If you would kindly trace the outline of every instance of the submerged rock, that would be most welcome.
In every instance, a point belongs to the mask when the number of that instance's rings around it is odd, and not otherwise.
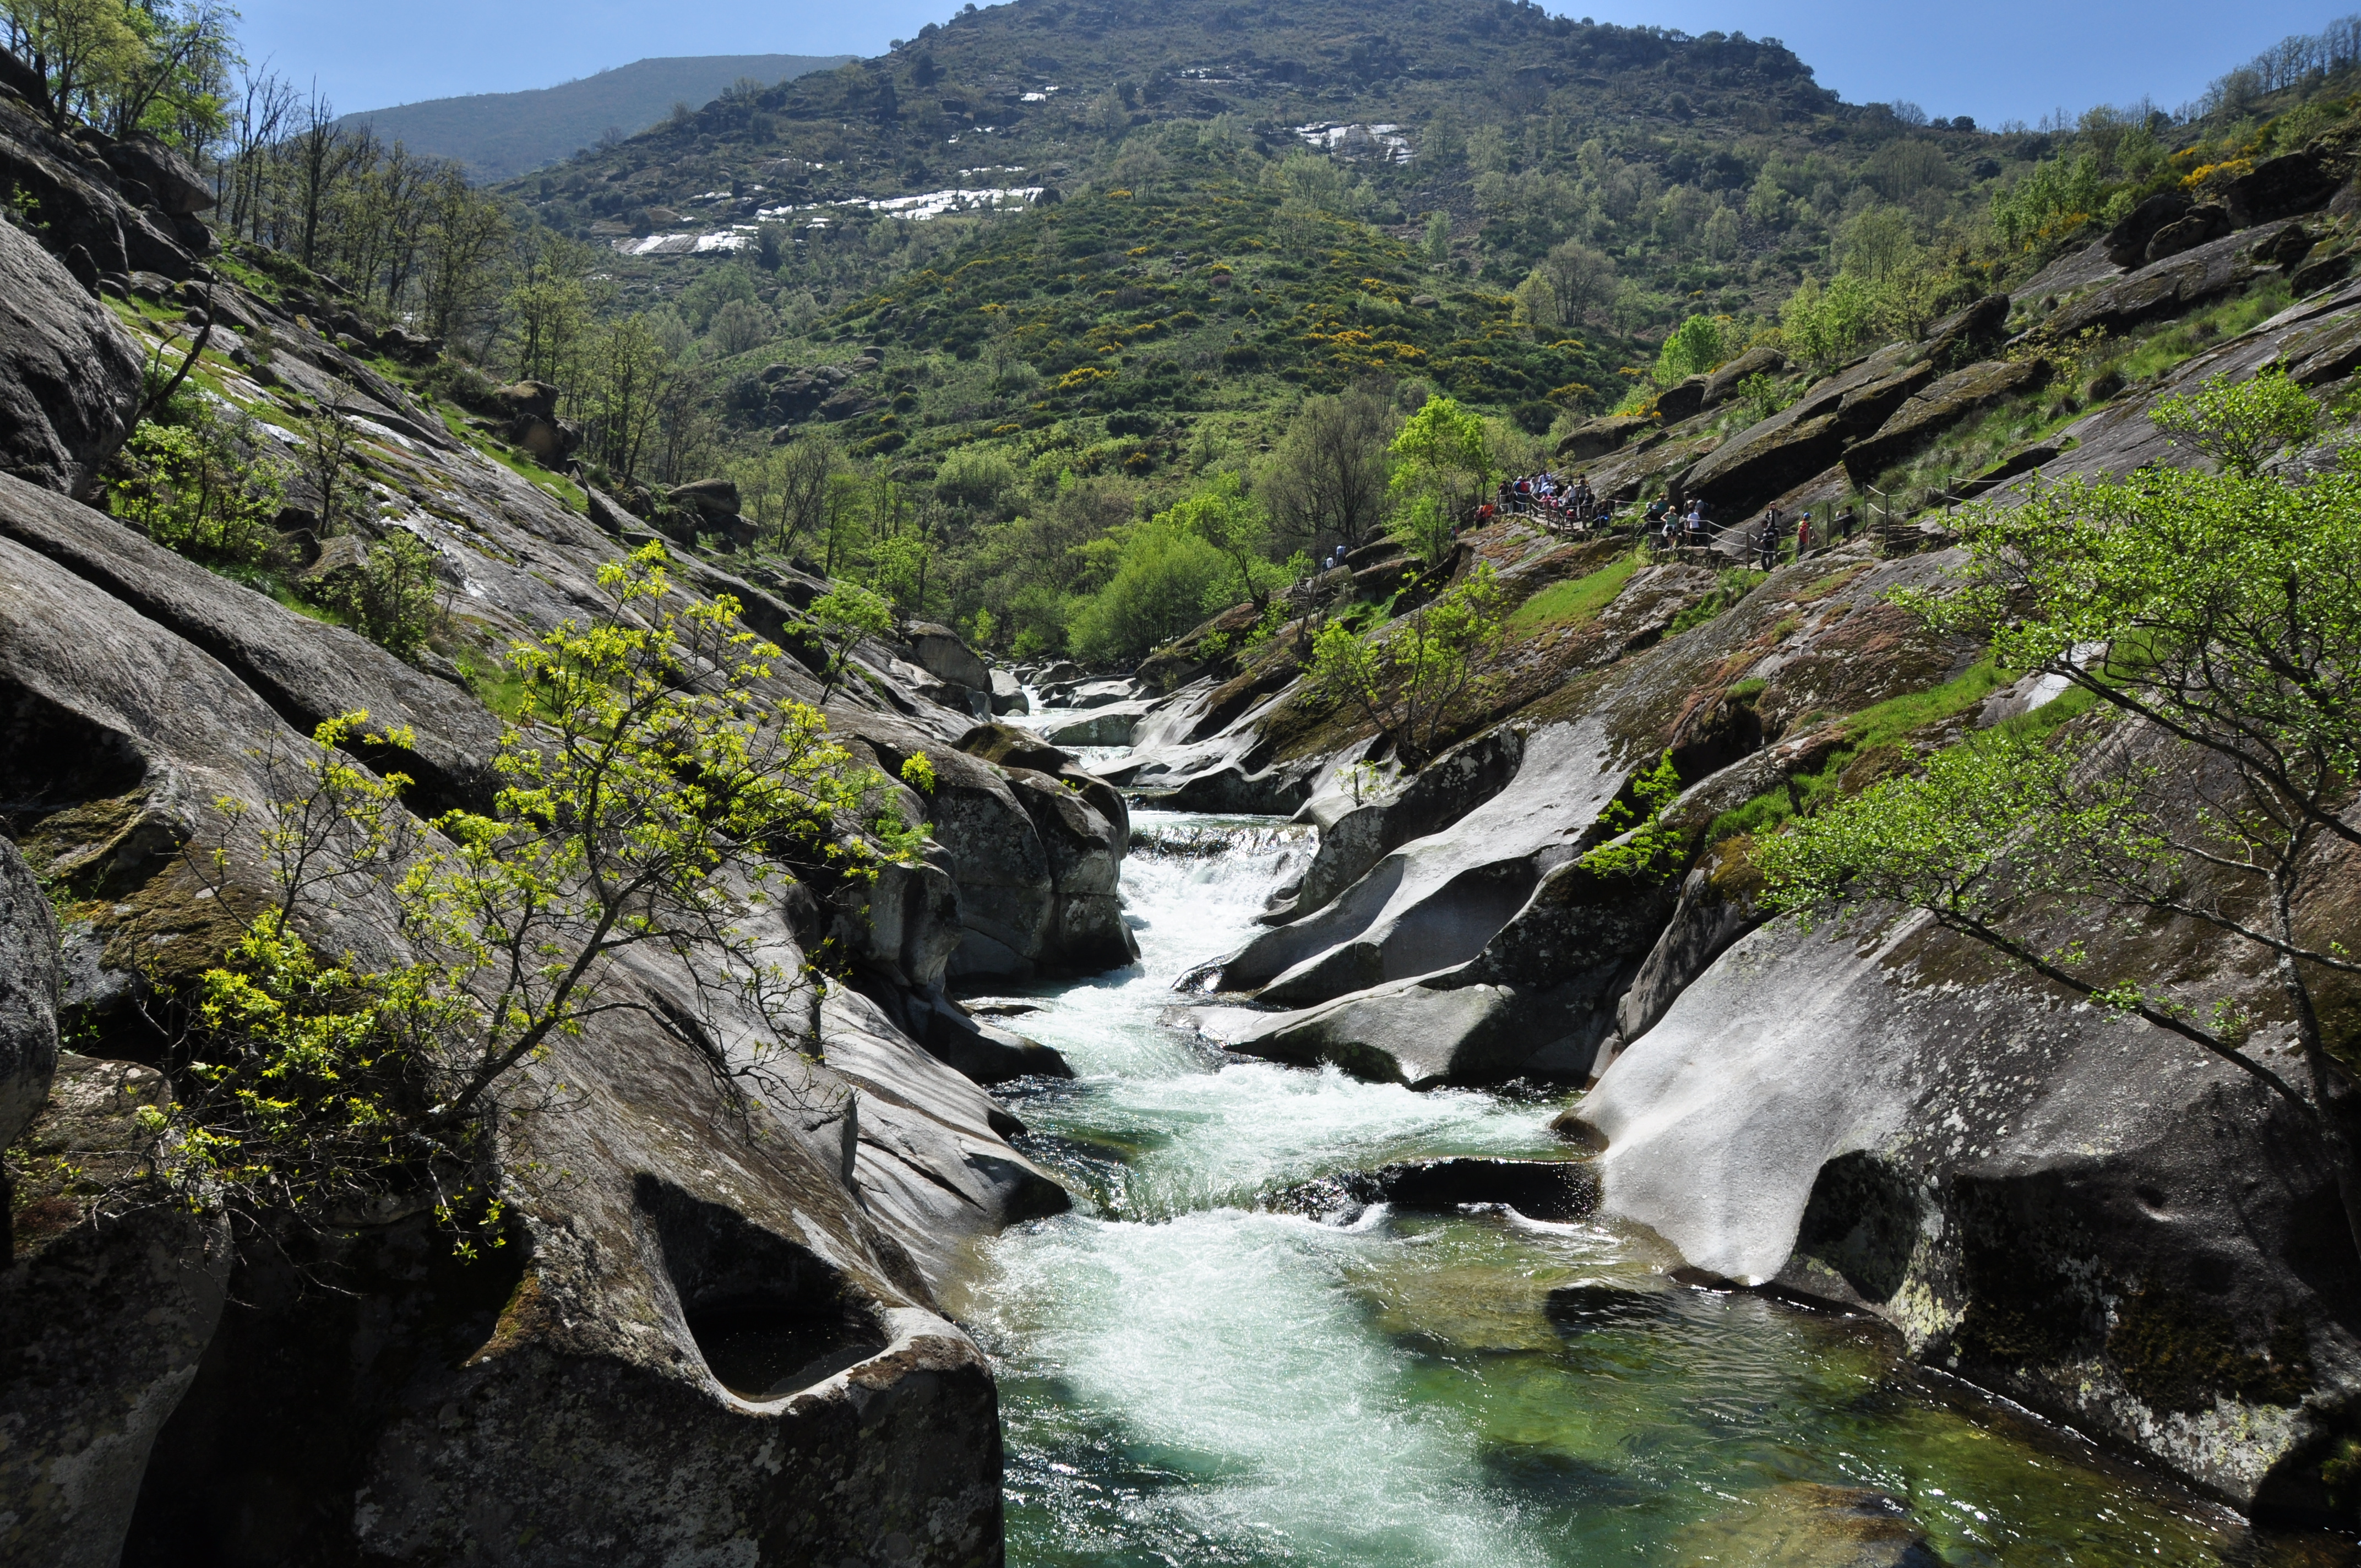
[[[1272,1200],[1274,1207],[1349,1224],[1372,1204],[1386,1203],[1405,1210],[1449,1212],[1464,1206],[1505,1205],[1530,1219],[1565,1223],[1584,1218],[1596,1209],[1598,1192],[1596,1176],[1587,1162],[1476,1157],[1456,1157],[1404,1162],[1323,1179],[1286,1190]]]
[[[1886,1494],[1860,1487],[1795,1482],[1743,1496],[1736,1508],[1681,1530],[1675,1541],[1683,1561],[1713,1563],[1729,1568],[1942,1568],[1942,1561],[1903,1502]]]

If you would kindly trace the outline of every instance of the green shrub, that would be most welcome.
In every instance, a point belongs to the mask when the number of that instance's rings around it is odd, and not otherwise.
[[[2011,251],[2041,251],[2086,225],[2104,208],[2108,192],[2094,155],[2085,153],[2070,163],[2062,156],[2043,161],[1992,201],[1991,227]]]
[[[456,359],[444,358],[428,367],[419,378],[419,384],[429,395],[449,402],[467,411],[492,418],[503,417],[511,411],[497,396],[498,383],[477,367]]]
[[[1404,425],[1388,449],[1395,462],[1390,492],[1400,504],[1392,520],[1394,535],[1431,562],[1440,560],[1449,548],[1454,526],[1488,495],[1500,465],[1484,418],[1446,397],[1429,400]]]
[[[1664,341],[1653,374],[1659,387],[1668,387],[1692,375],[1708,372],[1732,357],[1731,323],[1730,318],[1697,314],[1690,316]]]
[[[258,451],[265,438],[247,415],[225,415],[204,401],[176,398],[165,422],[139,425],[115,462],[111,495],[114,513],[164,546],[209,565],[254,567],[266,565],[284,548],[273,524],[283,502],[284,466]]]
[[[1806,277],[1781,309],[1782,333],[1789,355],[1817,371],[1829,370],[1868,347],[1877,334],[1877,302],[1871,288],[1850,274],[1841,273],[1824,287],[1816,280]]]
[[[436,553],[410,532],[397,529],[371,549],[361,571],[352,576],[335,598],[335,607],[345,611],[362,633],[404,660],[414,659],[424,646],[437,617]]]
[[[1787,405],[1791,400],[1774,378],[1765,373],[1759,371],[1741,379],[1737,388],[1738,400],[1755,423],[1767,419]]]
[[[2281,450],[2307,443],[2318,430],[2323,412],[2312,397],[2279,367],[2268,367],[2244,385],[2223,378],[2211,379],[2191,393],[2160,400],[2150,411],[2151,421],[2172,441],[2211,456],[2224,472],[2251,479]]]
[[[1186,632],[1236,600],[1237,576],[1222,552],[1185,523],[1167,515],[1129,526],[1113,579],[1078,608],[1069,628],[1073,651],[1087,660],[1120,661],[1142,658],[1158,644]]]

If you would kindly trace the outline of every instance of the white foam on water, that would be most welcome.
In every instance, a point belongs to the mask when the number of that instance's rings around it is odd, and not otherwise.
[[[1213,1562],[1244,1554],[1316,1563],[1541,1563],[1547,1558],[1521,1538],[1511,1504],[1486,1488],[1453,1414],[1412,1398],[1397,1354],[1363,1321],[1364,1309],[1341,1285],[1344,1271],[1400,1244],[1371,1219],[1349,1228],[1238,1208],[1279,1186],[1431,1151],[1530,1153],[1547,1144],[1543,1110],[1455,1091],[1428,1093],[1253,1060],[1223,1060],[1192,1037],[1174,980],[1246,940],[1272,890],[1301,872],[1316,843],[1308,831],[1264,820],[1137,811],[1122,887],[1143,955],[1137,968],[1072,986],[1018,1025],[1065,1054],[1081,1081],[1022,1111],[1034,1127],[1125,1146],[1117,1207],[1155,1223],[1070,1214],[999,1238],[960,1309],[1004,1359],[1005,1385],[1057,1387],[1055,1413],[1015,1391],[1008,1399],[1013,1467],[1057,1470],[1073,1421],[1117,1431],[1127,1452],[1176,1482],[1125,1502],[1108,1547],[1124,1552],[1154,1541],[1202,1541]],[[1060,1507],[1061,1527],[1083,1528],[1107,1495],[1084,1485]]]
[[[1552,1224],[1485,1204],[1454,1215],[1398,1214],[1376,1204],[1347,1225],[1260,1211],[1271,1192],[1312,1179],[1423,1155],[1549,1152],[1548,1107],[1467,1091],[1426,1092],[1224,1056],[1194,1035],[1174,980],[1246,940],[1269,893],[1302,870],[1312,838],[1279,823],[1138,811],[1123,886],[1143,961],[1051,995],[1016,1026],[1061,1049],[1079,1075],[1074,1083],[1028,1087],[1017,1110],[1104,1205],[1021,1226],[987,1243],[947,1303],[994,1357],[1005,1426],[1009,1561],[1018,1568],[1603,1568],[1603,1564],[1762,1561],[1795,1482],[1875,1486],[1901,1498],[1949,1562],[2007,1568],[2220,1562],[2239,1541],[2235,1521],[2151,1483],[2092,1470],[2081,1451],[1952,1407],[1900,1367],[1889,1341],[1843,1319],[1790,1311],[1752,1296],[1680,1289],[1662,1276],[1661,1248],[1598,1223]],[[2264,1552],[2251,1568],[2292,1568],[2300,1559]]]
[[[1202,1561],[1234,1562],[1238,1552],[1268,1552],[1272,1560],[1342,1565],[1384,1563],[1540,1567],[1548,1555],[1525,1537],[1512,1504],[1486,1485],[1458,1417],[1417,1397],[1389,1343],[1370,1332],[1360,1303],[1343,1288],[1345,1271],[1367,1255],[1397,1245],[1380,1235],[1290,1217],[1222,1210],[1144,1226],[1076,1218],[1047,1225],[1006,1248],[979,1327],[993,1343],[1015,1347],[1003,1378],[1059,1386],[1101,1420],[1118,1425],[1128,1458],[1172,1483],[1126,1498],[1114,1520],[1076,1519],[1142,1543],[1176,1539],[1202,1543]],[[1033,1438],[1022,1410],[1012,1410],[1012,1443]]]

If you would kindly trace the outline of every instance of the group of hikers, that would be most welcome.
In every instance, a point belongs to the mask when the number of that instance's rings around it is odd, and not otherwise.
[[[1570,481],[1547,471],[1501,481],[1494,496],[1480,503],[1464,526],[1481,530],[1504,516],[1536,518],[1553,533],[1617,529],[1616,507],[1578,476]],[[1858,513],[1850,505],[1817,525],[1809,510],[1789,516],[1775,502],[1745,532],[1743,559],[1767,571],[1783,560],[1799,560],[1815,551],[1851,541],[1859,526]],[[1710,505],[1699,497],[1682,502],[1676,493],[1650,501],[1632,514],[1632,539],[1665,557],[1715,547],[1729,531],[1713,520]],[[1342,566],[1347,550],[1340,543],[1318,564],[1323,573]],[[1451,533],[1456,539],[1463,525],[1455,524]]]
[[[1766,571],[1783,558],[1800,560],[1814,550],[1850,541],[1858,526],[1857,514],[1850,506],[1828,518],[1815,537],[1815,521],[1808,509],[1790,518],[1774,503],[1767,508],[1744,536],[1746,558]],[[1685,511],[1660,499],[1649,504],[1642,514],[1640,532],[1660,553],[1668,554],[1686,548],[1704,548],[1719,536],[1706,502],[1692,499]]]
[[[1539,518],[1552,532],[1571,532],[1612,524],[1612,507],[1593,493],[1586,479],[1577,477],[1569,484],[1552,471],[1501,480],[1493,499],[1477,508],[1478,526],[1502,514]]]
[[[1494,497],[1477,507],[1472,523],[1480,528],[1503,516],[1536,517],[1554,533],[1616,527],[1613,504],[1592,491],[1586,478],[1578,476],[1570,481],[1546,471],[1501,481]],[[1767,570],[1782,559],[1801,559],[1811,551],[1850,540],[1859,523],[1850,506],[1828,519],[1816,540],[1814,519],[1808,510],[1789,518],[1775,503],[1767,509],[1745,534],[1746,559]],[[1708,503],[1694,497],[1684,504],[1660,497],[1637,513],[1635,538],[1664,554],[1709,547],[1726,532],[1713,521]]]

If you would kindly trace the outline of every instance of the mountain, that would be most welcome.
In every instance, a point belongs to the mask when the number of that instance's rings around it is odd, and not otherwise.
[[[1905,106],[1845,104],[1777,39],[1575,22],[1528,5],[1466,0],[1177,0],[1150,8],[1067,0],[1016,0],[929,28],[889,54],[726,103],[578,157],[511,190],[549,227],[609,241],[773,221],[800,227],[826,207],[873,212],[906,198],[1053,185],[1060,193],[1168,184],[1193,159],[1184,129],[1275,161],[1292,152],[1326,152],[1338,178],[1306,199],[1405,241],[1422,242],[1439,214],[1454,260],[1500,292],[1516,286],[1553,247],[1577,241],[1608,258],[1592,318],[1611,313],[1618,332],[1652,338],[1690,314],[1773,311],[1808,269],[1827,262],[1835,231],[1867,203],[1899,207],[1932,236],[2053,148],[2051,137],[1983,133],[1964,120],[1927,123]],[[859,271],[867,285],[882,280],[874,256]]]
[[[768,85],[839,65],[851,56],[767,55],[652,58],[546,89],[451,97],[361,112],[344,117],[345,126],[370,125],[384,139],[403,141],[412,150],[460,160],[479,180],[502,180],[541,167],[596,143],[609,132],[627,137],[665,118],[675,104],[704,104],[743,78]]]
[[[1671,327],[1691,314],[1770,317],[1863,204],[1893,205],[1933,235],[2048,148],[2041,140],[1843,103],[1778,40],[1590,24],[1496,0],[1176,0],[1149,8],[1072,0],[1016,0],[929,27],[889,54],[721,102],[508,187],[542,224],[619,251],[616,275],[633,300],[678,296],[693,331],[711,320],[697,278],[759,259],[758,290],[806,346],[773,341],[742,368],[825,358],[833,341],[1025,361],[1039,382],[983,389],[972,367],[941,372],[896,411],[878,398],[842,431],[870,451],[945,448],[1016,426],[1114,415],[1104,463],[1141,475],[1169,459],[1206,415],[1246,415],[1375,371],[1415,377],[1542,432],[1560,411],[1590,412],[1620,402]],[[777,378],[730,390],[741,426],[785,423],[800,407]],[[1511,295],[1546,260],[1565,290],[1549,302]],[[886,221],[909,207],[931,222]]]

